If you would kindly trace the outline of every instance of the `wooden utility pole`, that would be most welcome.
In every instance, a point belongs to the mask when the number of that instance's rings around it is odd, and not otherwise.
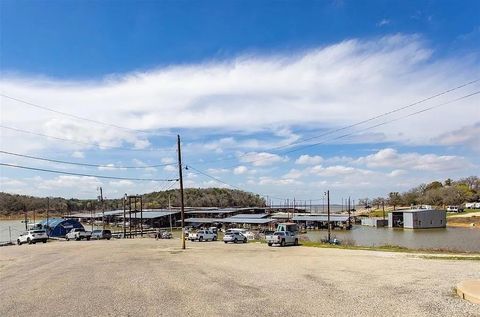
[[[186,249],[185,242],[185,237],[184,216],[184,202],[183,181],[182,167],[181,156],[181,146],[180,135],[177,135],[178,158],[179,178],[180,183],[181,213],[181,217],[182,237],[182,249]]]
[[[47,231],[47,237],[49,237],[49,217],[50,203],[50,199],[51,198],[47,197],[47,220],[46,224],[47,228],[46,233]]]
[[[327,219],[328,225],[327,223],[328,231],[328,242],[330,243],[331,236],[330,219],[330,205],[329,190],[327,190]]]
[[[126,205],[127,197],[128,197],[126,193],[125,193],[123,201],[123,237],[125,240],[126,236]]]
[[[348,226],[350,230],[351,227],[351,201],[349,196],[348,201],[348,217],[349,215],[348,222]]]
[[[103,195],[103,191],[102,187],[99,187],[100,193],[100,199],[102,210],[102,229],[105,229],[105,221],[104,216],[105,216],[104,212],[105,214],[104,202]]]

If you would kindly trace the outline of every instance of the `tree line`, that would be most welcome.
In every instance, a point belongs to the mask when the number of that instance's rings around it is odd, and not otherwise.
[[[449,178],[442,182],[437,180],[427,184],[421,184],[405,192],[390,192],[387,197],[365,198],[359,200],[359,205],[362,205],[379,209],[384,205],[396,207],[399,206],[408,206],[425,204],[434,206],[443,207],[450,205],[461,205],[467,202],[475,202],[480,201],[480,179],[476,176],[471,176],[455,181]]]
[[[35,210],[39,213],[45,213],[48,205],[51,213],[66,214],[84,211],[101,210],[102,206],[100,201],[96,199],[67,199],[59,197],[52,197],[48,198],[14,194],[0,192],[0,214],[6,216],[17,215],[25,211],[31,211]],[[184,192],[185,205],[195,207],[218,207],[222,208],[231,207],[261,207],[265,206],[265,200],[259,195],[235,189],[215,188],[186,188]],[[181,205],[180,198],[180,193],[178,189],[171,189],[173,190],[154,192],[141,195],[144,209],[150,208],[154,209],[159,208],[177,207]],[[123,197],[118,199],[110,199],[104,200],[105,210],[123,209]]]

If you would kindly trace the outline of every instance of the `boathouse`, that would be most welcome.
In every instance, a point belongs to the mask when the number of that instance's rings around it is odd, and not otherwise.
[[[442,228],[446,227],[446,213],[445,211],[430,209],[409,209],[405,210],[400,210],[389,213],[388,218],[388,226],[391,228],[404,228],[415,229],[438,228]]]

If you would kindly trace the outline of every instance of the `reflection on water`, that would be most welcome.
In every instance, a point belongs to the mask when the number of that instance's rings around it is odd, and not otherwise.
[[[341,240],[347,239],[360,246],[370,246],[395,245],[409,248],[424,249],[444,249],[473,252],[480,252],[480,230],[469,228],[449,228],[427,229],[404,229],[378,228],[355,225],[351,231],[338,230],[332,231],[331,236]],[[319,231],[309,231],[306,235],[312,241],[319,241],[327,236],[327,230],[321,230]]]

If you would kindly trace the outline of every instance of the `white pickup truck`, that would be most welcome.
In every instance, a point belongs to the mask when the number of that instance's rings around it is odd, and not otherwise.
[[[198,231],[193,233],[189,233],[188,238],[191,241],[208,241],[208,240],[212,241],[216,241],[217,239],[217,234],[216,234],[209,230],[200,230]]]
[[[92,233],[89,231],[85,231],[85,229],[81,228],[73,228],[67,233],[65,237],[68,242],[70,239],[74,239],[78,241],[83,239],[90,240]]]
[[[277,244],[283,247],[283,246],[290,245],[298,245],[298,237],[296,233],[295,232],[285,231],[276,231],[272,235],[268,235],[267,234],[266,239],[268,246],[273,246],[271,245]]]

